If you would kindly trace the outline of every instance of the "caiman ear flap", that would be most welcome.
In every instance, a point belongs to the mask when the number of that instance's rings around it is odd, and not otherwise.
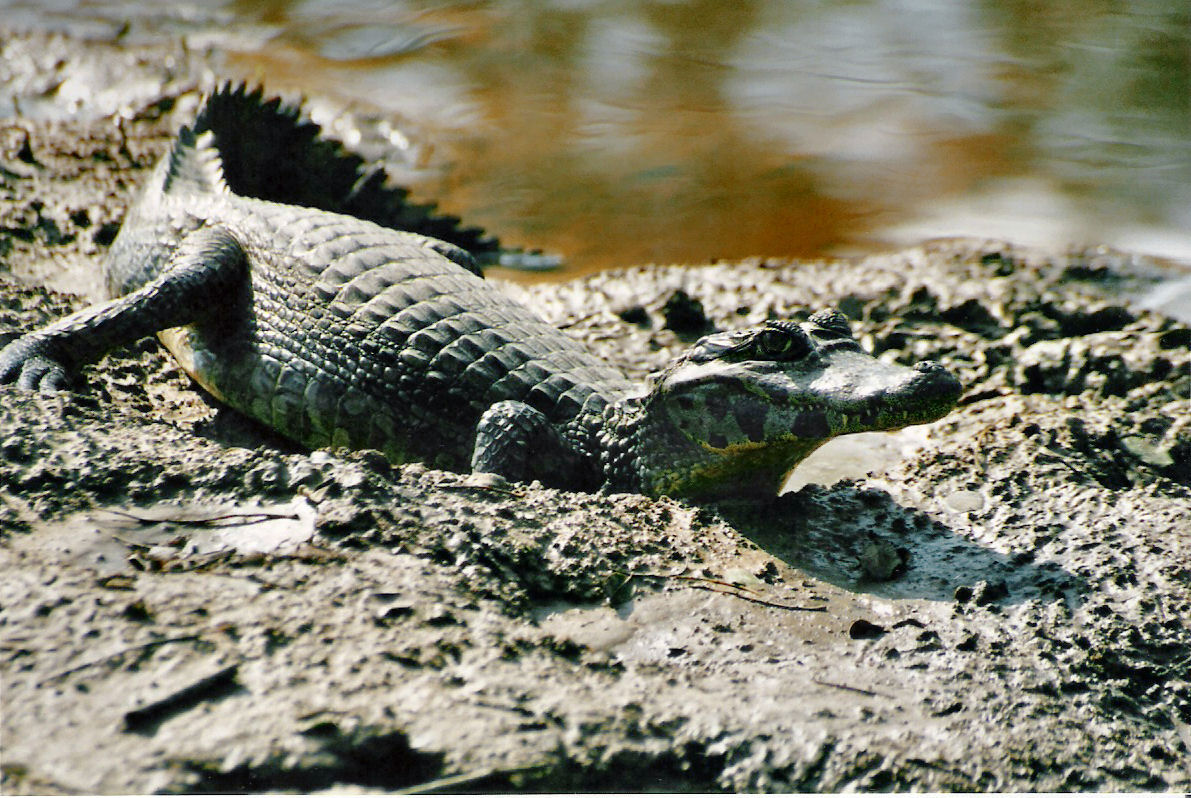
[[[162,189],[166,193],[179,190],[188,190],[206,193],[222,193],[228,190],[224,177],[223,166],[220,154],[215,145],[214,135],[210,131],[197,134],[192,127],[182,127],[167,159],[166,174]]]

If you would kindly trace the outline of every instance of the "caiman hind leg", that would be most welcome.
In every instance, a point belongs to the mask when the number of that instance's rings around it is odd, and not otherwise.
[[[579,470],[578,458],[542,412],[520,401],[506,400],[494,404],[485,411],[477,425],[471,465],[473,472],[494,473],[516,482],[528,482],[536,479],[551,486],[581,488],[575,484]]]
[[[83,365],[97,360],[110,350],[163,330],[198,321],[217,307],[226,307],[226,301],[221,301],[247,273],[247,263],[243,249],[233,235],[221,226],[196,231],[184,239],[161,274],[132,293],[77,312],[39,330],[23,335],[0,350],[0,384],[15,382],[23,389],[51,392],[65,388],[72,374]]]

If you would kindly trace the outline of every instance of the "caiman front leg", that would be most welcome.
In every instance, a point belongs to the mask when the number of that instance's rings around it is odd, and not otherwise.
[[[0,350],[0,384],[15,382],[23,389],[50,392],[64,389],[70,377],[80,366],[97,360],[110,350],[163,330],[191,323],[209,316],[214,308],[227,306],[226,300],[235,285],[247,276],[247,262],[241,245],[226,228],[212,227],[196,231],[183,240],[160,276],[133,292],[109,302],[84,309],[39,330],[23,335]]]
[[[527,482],[537,479],[548,485],[565,485],[574,483],[577,477],[578,459],[543,413],[522,401],[506,400],[494,404],[485,411],[477,425],[471,467],[473,472],[494,473],[516,482]]]

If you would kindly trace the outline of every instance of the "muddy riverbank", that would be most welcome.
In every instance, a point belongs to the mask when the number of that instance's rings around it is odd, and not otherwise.
[[[725,329],[835,305],[847,312],[866,347],[902,362],[939,358],[965,381],[960,409],[900,442],[889,464],[864,477],[805,487],[769,502],[698,506],[665,499],[577,494],[386,463],[374,453],[301,452],[203,397],[152,340],[117,352],[87,370],[77,393],[46,397],[0,388],[0,651],[5,792],[109,792],[444,788],[496,790],[1191,790],[1191,424],[1191,329],[1120,300],[1139,259],[1115,252],[1033,253],[1001,242],[947,241],[857,261],[723,263],[685,268],[633,268],[558,285],[518,288],[541,312],[637,377],[650,372],[704,327]],[[133,191],[201,90],[219,73],[218,53],[123,48],[54,36],[6,36],[5,85],[25,109],[59,101],[62,87],[105,64],[126,94],[90,121],[11,116],[0,129],[0,337],[26,329],[82,305]]]

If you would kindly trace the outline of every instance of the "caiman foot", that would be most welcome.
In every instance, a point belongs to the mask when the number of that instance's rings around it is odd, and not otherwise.
[[[70,372],[52,353],[52,348],[44,338],[34,333],[16,339],[0,350],[0,384],[16,383],[23,390],[51,393],[67,389],[70,382]]]

